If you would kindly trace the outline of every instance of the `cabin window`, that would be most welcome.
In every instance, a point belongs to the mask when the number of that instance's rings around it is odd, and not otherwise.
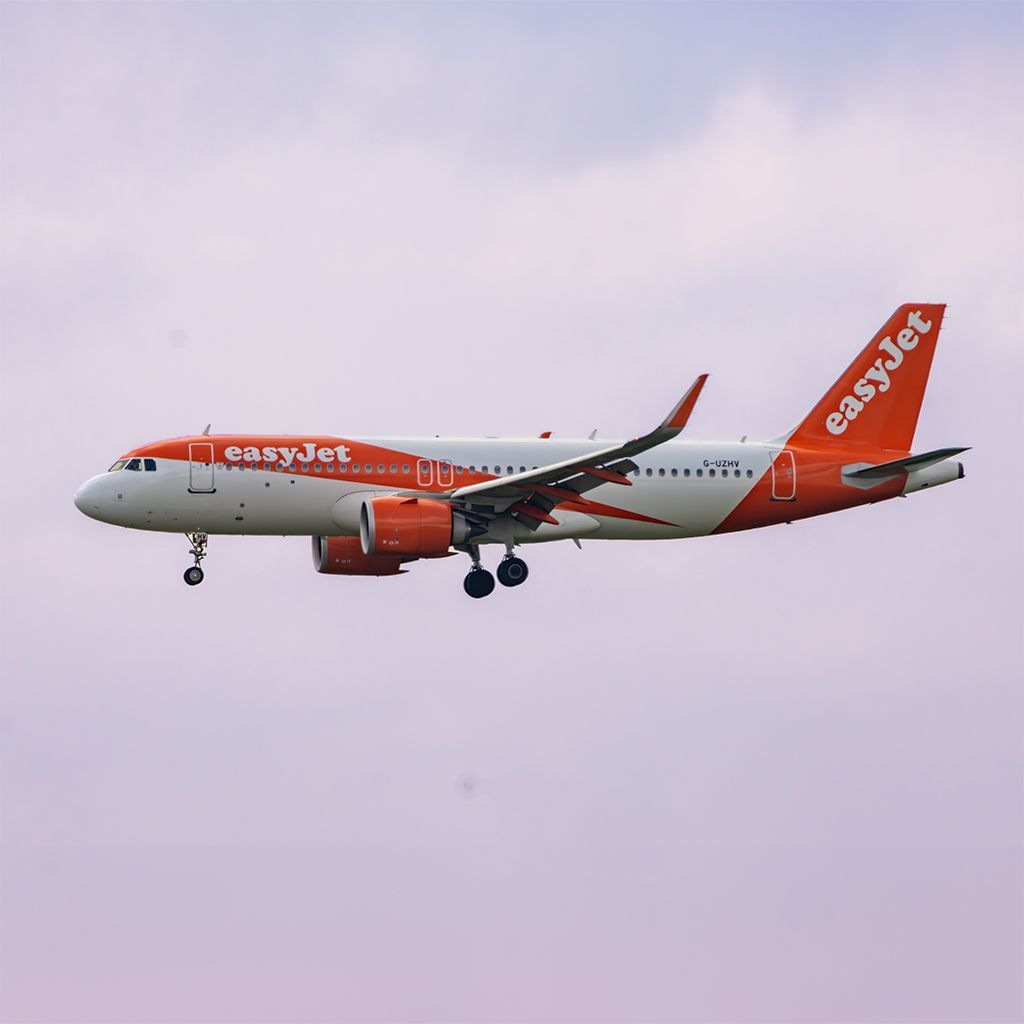
[[[322,468],[321,463],[317,463],[313,465],[314,472],[319,473],[321,472]]]
[[[489,470],[487,465],[483,465],[480,470],[484,473],[488,473],[490,471]]]
[[[748,469],[746,472],[746,476],[749,478],[753,478],[753,474],[752,470]]]
[[[741,474],[740,470],[736,469],[734,472],[734,476],[737,478],[740,478]]]
[[[390,472],[393,474],[397,472],[397,465],[393,463],[390,467]]]
[[[646,470],[646,476],[648,477],[652,477],[653,475],[653,469],[649,467]]]
[[[659,477],[664,477],[665,475],[665,470],[664,468],[660,468],[659,467],[658,472]]]
[[[678,475],[678,469],[673,467],[671,470],[671,476],[673,477],[677,477]]]
[[[696,471],[696,476],[698,477],[702,477],[703,475],[703,471],[700,467]]]
[[[301,471],[305,473],[309,473],[309,464],[307,463],[302,463],[301,467]]]
[[[348,468],[347,464],[342,463],[338,465],[338,473],[347,473]]]
[[[709,470],[709,476],[713,478],[716,476],[716,472],[714,468],[710,469]]]
[[[378,467],[378,473],[383,474],[385,471],[385,467],[383,464],[379,464]]]
[[[150,458],[146,458],[144,461],[144,465],[145,471],[150,472],[156,471],[156,463],[155,459]]]
[[[522,473],[526,471],[526,467],[524,466],[520,466],[519,471]]]
[[[334,464],[332,463],[328,463],[325,468],[326,468],[327,472],[332,473],[334,472]]]
[[[684,468],[683,473],[684,477],[690,477],[691,473],[690,469],[688,468]]]

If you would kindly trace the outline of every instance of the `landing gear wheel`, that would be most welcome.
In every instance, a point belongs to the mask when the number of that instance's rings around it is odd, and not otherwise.
[[[183,575],[184,580],[188,585],[193,586],[197,585],[203,581],[204,577],[204,572],[198,565],[187,568]]]
[[[464,583],[465,592],[472,598],[484,598],[493,592],[495,585],[494,577],[487,569],[472,569],[465,578]]]
[[[528,574],[528,567],[525,561],[515,556],[511,556],[504,559],[499,565],[497,571],[498,582],[507,587],[515,587],[526,581]]]

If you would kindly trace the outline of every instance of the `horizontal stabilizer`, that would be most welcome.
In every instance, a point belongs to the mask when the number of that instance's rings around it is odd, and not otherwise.
[[[885,463],[866,467],[850,471],[844,470],[844,476],[857,479],[876,479],[892,476],[899,472],[906,472],[931,466],[969,450],[969,447],[955,447],[935,450],[931,452],[915,455]]]

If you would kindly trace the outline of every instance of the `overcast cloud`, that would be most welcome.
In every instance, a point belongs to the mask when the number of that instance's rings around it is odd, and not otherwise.
[[[1024,259],[1020,5],[6,5],[2,18],[3,577],[2,1012],[7,1021],[1017,1021],[1022,1019],[1021,358]],[[315,575],[306,538],[212,538],[204,586],[184,587],[185,539],[117,530],[86,519],[70,503],[75,487],[138,443],[197,431],[365,434],[635,435],[658,421],[700,371],[713,374],[687,430],[691,438],[773,437],[795,424],[896,306],[906,301],[949,303],[915,448],[970,444],[965,481],[903,500],[769,530],[678,543],[553,545],[531,549],[529,585],[473,603],[462,592],[465,558],[415,565],[403,579],[339,579]]]

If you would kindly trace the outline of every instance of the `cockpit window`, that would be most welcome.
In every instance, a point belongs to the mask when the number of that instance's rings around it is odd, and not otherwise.
[[[129,460],[124,468],[127,470],[137,471],[141,471],[142,467],[141,462],[143,461],[137,457]]]
[[[125,467],[127,461],[122,459],[117,461],[109,468],[108,472],[113,472],[121,470]]]
[[[156,464],[155,459],[149,458],[144,458],[144,467],[146,472],[156,471]]]

